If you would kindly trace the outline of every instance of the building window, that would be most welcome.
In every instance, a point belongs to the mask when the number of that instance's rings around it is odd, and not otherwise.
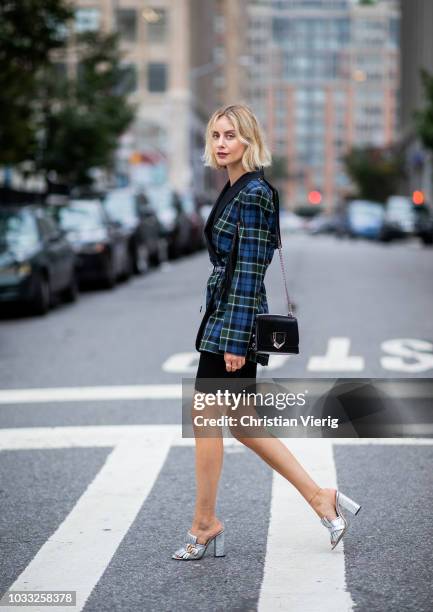
[[[142,16],[147,25],[147,36],[149,42],[163,42],[166,40],[167,30],[167,11],[164,9],[147,7],[142,12]]]
[[[223,64],[225,60],[225,48],[221,46],[215,46],[213,49],[213,61],[217,64]]]
[[[162,92],[166,91],[167,87],[167,65],[164,63],[149,63],[147,76],[148,80],[148,92]]]
[[[225,17],[222,15],[216,15],[214,18],[214,28],[215,32],[220,33],[224,33],[225,31]]]
[[[117,25],[117,29],[122,39],[132,42],[136,40],[137,34],[137,17],[135,9],[118,9],[116,12]]]
[[[398,48],[399,47],[400,39],[400,20],[397,18],[391,18],[389,23],[390,31],[389,43],[394,47]]]
[[[214,78],[214,83],[215,87],[220,88],[222,88],[226,86],[226,80],[224,75],[219,75],[215,77]]]
[[[122,66],[122,76],[119,85],[119,89],[121,94],[128,94],[132,93],[137,90],[138,81],[137,68],[135,64],[126,64]]]
[[[97,31],[100,26],[100,10],[97,8],[80,8],[75,11],[75,31],[78,33],[89,31]]]
[[[67,75],[67,64],[63,62],[53,62],[52,66],[53,66],[55,76],[56,74],[56,79],[58,79],[58,82],[64,79]]]

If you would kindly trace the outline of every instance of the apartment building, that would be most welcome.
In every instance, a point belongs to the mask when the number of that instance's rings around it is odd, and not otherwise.
[[[198,194],[208,193],[212,186],[212,177],[201,161],[204,145],[204,129],[208,117],[215,105],[213,64],[214,56],[214,0],[75,0],[75,31],[94,30],[119,32],[124,60],[130,71],[129,96],[139,105],[135,123],[122,138],[118,158],[119,167],[125,171],[130,170],[137,180],[158,180],[168,179],[173,187],[181,192],[193,190]]]
[[[352,187],[344,169],[342,157],[353,146],[370,144],[387,146],[396,139],[398,115],[397,96],[399,81],[399,7],[395,1],[384,1],[371,4],[364,4],[349,0],[249,0],[249,49],[253,59],[249,75],[249,99],[265,126],[273,153],[287,169],[288,176],[284,183],[285,200],[290,209],[314,201],[330,212]]]
[[[432,35],[433,15],[433,2],[429,0],[401,0],[401,93],[400,116],[401,125],[400,136],[402,144],[405,148],[408,174],[408,179],[405,187],[408,194],[412,194],[416,191],[423,191],[426,203],[433,206],[433,157],[432,152],[425,149],[415,134],[413,116],[414,111],[421,109],[426,102],[419,69],[424,68],[433,76],[433,39]]]

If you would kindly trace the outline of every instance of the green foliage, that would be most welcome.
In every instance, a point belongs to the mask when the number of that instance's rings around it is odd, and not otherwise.
[[[93,182],[90,173],[91,168],[98,167],[108,168],[112,166],[113,156],[119,137],[133,119],[135,109],[127,100],[127,90],[128,68],[121,65],[117,35],[91,32],[86,32],[77,38],[79,61],[74,79],[69,77],[64,73],[60,75],[54,64],[40,82],[41,96],[44,100],[42,118],[42,124],[44,136],[40,144],[38,159],[38,167],[48,172],[55,171],[60,180],[70,185],[89,185]]]
[[[424,146],[433,151],[433,75],[429,74],[424,68],[420,72],[426,100],[426,104],[423,110],[414,112],[415,128],[417,133],[424,145]]]
[[[404,171],[404,159],[402,154],[389,149],[374,147],[358,147],[353,149],[344,157],[344,161],[347,173],[355,184],[358,190],[356,197],[363,199],[371,200],[384,203],[388,197],[397,191],[399,182]]]
[[[38,73],[49,63],[50,52],[64,44],[62,27],[71,15],[71,10],[64,0],[3,0],[0,5],[0,164],[15,164],[30,158],[36,142],[36,127],[34,113],[34,103]]]
[[[270,181],[276,181],[289,178],[288,165],[288,159],[284,156],[272,155],[272,164],[268,172]]]

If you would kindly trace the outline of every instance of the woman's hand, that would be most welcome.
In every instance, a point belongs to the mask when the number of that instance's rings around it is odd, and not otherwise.
[[[232,353],[224,352],[224,358],[226,366],[226,370],[229,372],[233,372],[239,369],[244,366],[246,358]]]

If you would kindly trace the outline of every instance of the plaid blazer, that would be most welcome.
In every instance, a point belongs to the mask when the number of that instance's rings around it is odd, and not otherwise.
[[[277,247],[276,234],[276,214],[273,202],[272,190],[264,180],[263,170],[243,174],[233,185],[227,182],[214,205],[205,225],[204,234],[211,262],[215,266],[207,281],[206,292],[206,311],[196,337],[196,349],[218,353],[231,352],[263,365],[268,365],[269,355],[259,355],[250,350],[251,335],[255,325],[255,314],[269,312],[264,279],[267,268],[272,260],[274,251]],[[236,264],[233,271],[230,289],[225,291],[225,280],[238,219],[240,221]]]

